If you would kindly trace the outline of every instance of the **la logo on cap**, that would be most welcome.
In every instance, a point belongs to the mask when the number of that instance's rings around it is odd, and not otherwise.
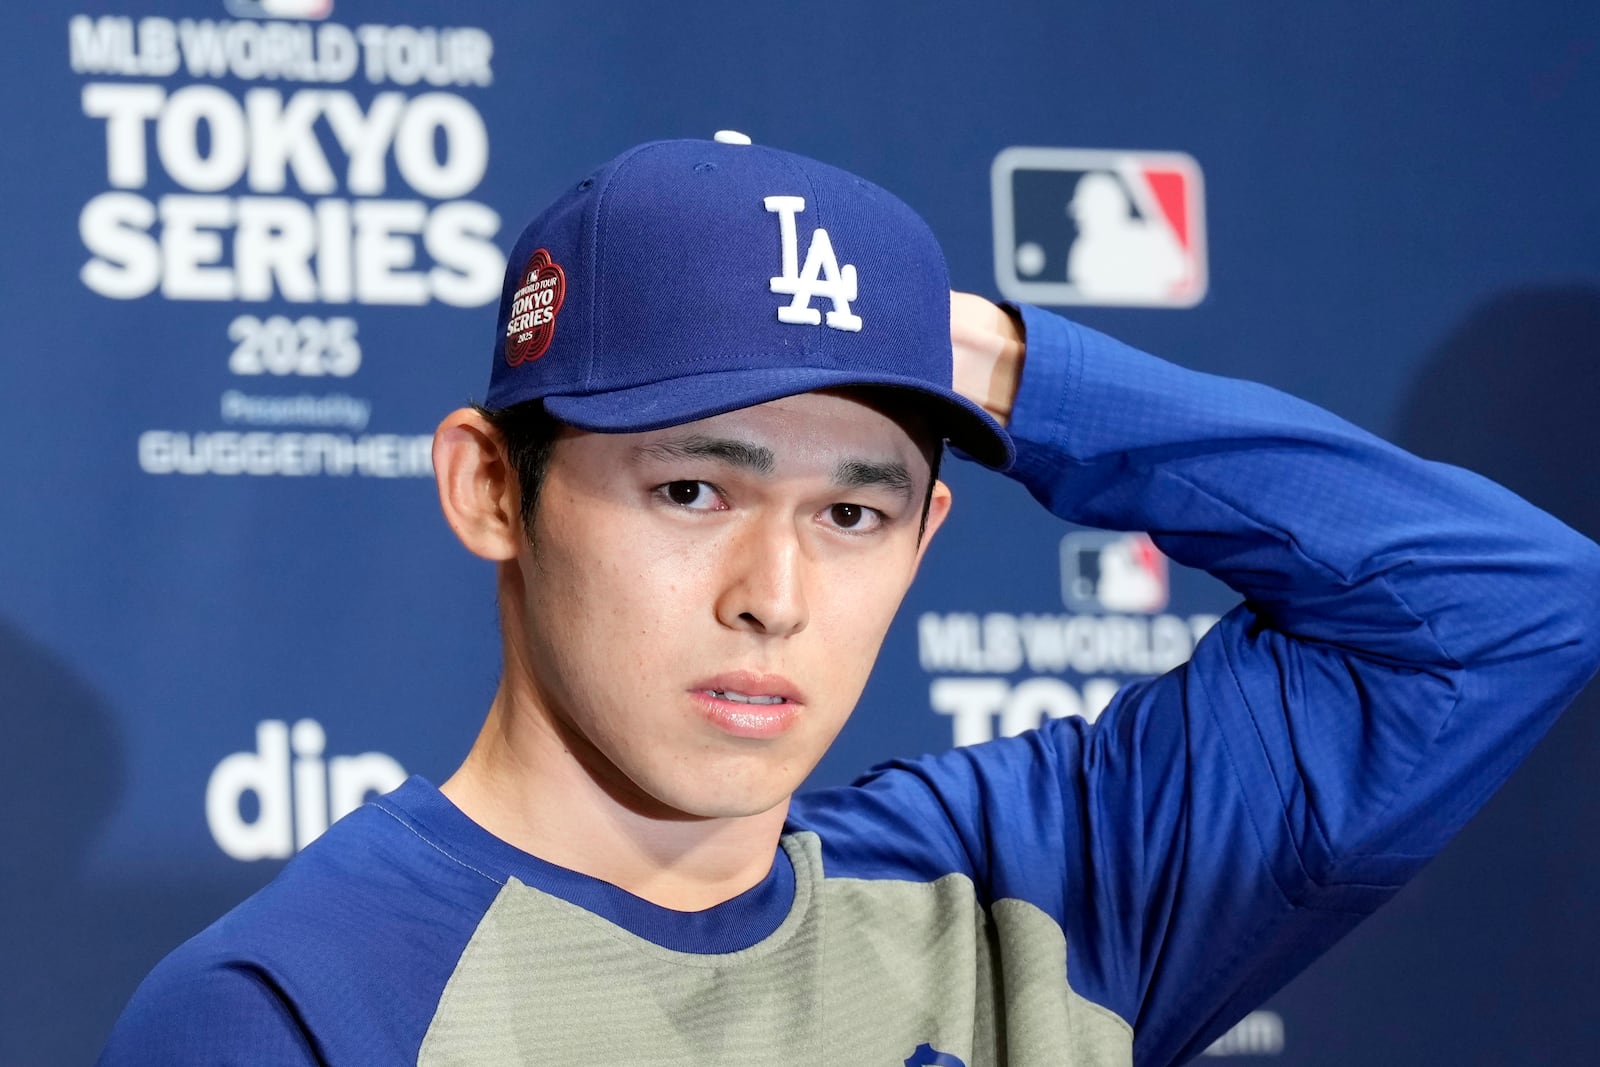
[[[784,323],[822,325],[824,315],[810,305],[816,297],[831,299],[834,307],[825,314],[828,327],[851,332],[862,330],[862,319],[851,311],[850,302],[857,298],[857,275],[854,265],[840,266],[828,233],[821,227],[814,229],[803,267],[799,265],[796,215],[805,210],[805,199],[798,196],[774,195],[763,199],[766,210],[779,215],[782,275],[769,280],[772,293],[792,296],[792,302],[777,309],[777,318]]]

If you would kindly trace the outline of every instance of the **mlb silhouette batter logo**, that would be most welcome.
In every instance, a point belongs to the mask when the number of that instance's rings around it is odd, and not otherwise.
[[[225,0],[225,7],[232,16],[243,18],[297,19],[314,20],[326,19],[332,12],[333,0]]]
[[[1166,609],[1170,599],[1169,562],[1146,533],[1138,532],[1082,531],[1066,534],[1061,543],[1062,595],[1065,606],[1078,613],[1113,613],[1154,614]]]
[[[1000,152],[991,168],[998,289],[1008,298],[1037,304],[1170,307],[1191,307],[1202,299],[1207,287],[1202,175],[1196,162],[1185,154],[1015,147]]]

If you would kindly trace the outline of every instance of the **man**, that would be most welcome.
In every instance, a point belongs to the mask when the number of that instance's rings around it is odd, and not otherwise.
[[[434,456],[444,514],[467,549],[496,562],[505,671],[484,728],[463,767],[438,789],[418,778],[339,823],[264,890],[172,955],[142,986],[111,1039],[103,1062],[1062,1064],[1170,1063],[1190,1057],[1393,893],[1481,805],[1600,662],[1600,550],[1485,480],[1414,458],[1310,406],[1262,387],[1187,372],[1049,315],[948,292],[938,245],[908,207],[860,179],[804,158],[750,145],[666,141],[633,149],[575,186],[526,230],[510,257],[486,409],[457,410],[439,427]],[[1121,692],[1093,727],[1068,718],[1021,737],[877,769],[852,787],[792,797],[854,707],[891,617],[952,502],[937,474],[941,438],[1017,478],[1063,519],[1151,533],[1169,556],[1216,573],[1244,596],[1179,670]]]

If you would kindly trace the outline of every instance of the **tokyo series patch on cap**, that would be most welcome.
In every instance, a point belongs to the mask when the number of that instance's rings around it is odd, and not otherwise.
[[[513,368],[525,361],[537,359],[545,353],[554,334],[556,316],[563,304],[566,290],[565,274],[561,267],[552,261],[548,251],[540,247],[529,259],[522,272],[522,281],[514,293],[505,330],[505,360]]]

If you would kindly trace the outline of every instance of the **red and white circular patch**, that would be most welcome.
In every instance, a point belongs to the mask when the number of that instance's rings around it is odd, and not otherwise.
[[[541,248],[533,253],[524,269],[522,283],[514,294],[511,311],[506,327],[504,352],[508,364],[514,366],[537,359],[545,353],[553,338],[556,317],[564,301],[566,285],[564,270],[552,261],[547,250]]]

